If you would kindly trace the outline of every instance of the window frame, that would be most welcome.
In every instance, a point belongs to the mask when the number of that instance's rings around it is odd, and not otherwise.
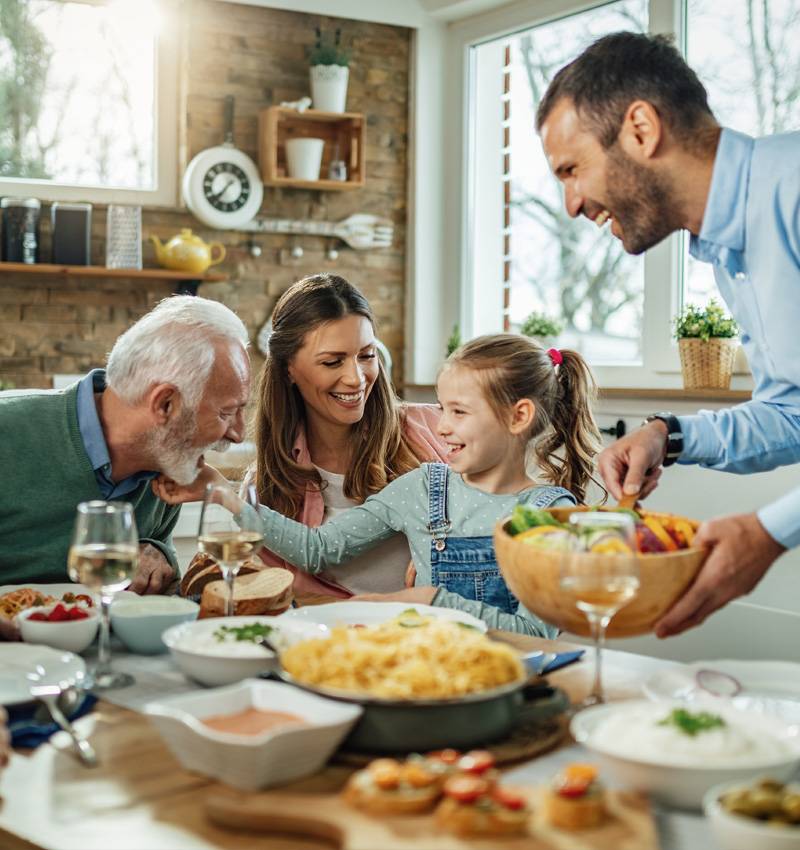
[[[484,221],[502,222],[502,201],[480,187],[488,181],[475,173],[484,169],[489,161],[501,159],[502,147],[496,143],[491,150],[486,141],[490,134],[501,140],[502,123],[499,109],[495,126],[483,114],[477,122],[475,101],[485,86],[475,78],[478,72],[475,48],[524,30],[607,5],[611,0],[543,0],[533,12],[522,3],[470,18],[450,27],[450,60],[463,70],[452,100],[463,105],[460,173],[464,188],[460,227],[459,319],[464,340],[481,333],[495,332],[503,327],[494,317],[502,314],[502,262],[490,267],[487,258],[502,255],[502,228],[477,225]],[[600,386],[628,388],[680,388],[682,384],[677,344],[672,337],[671,319],[680,309],[685,236],[678,232],[645,253],[641,365],[591,365]],[[673,35],[682,53],[686,52],[686,0],[648,0],[648,32]],[[748,388],[753,385],[744,358],[740,357],[738,365],[747,377],[734,378],[734,388]],[[496,295],[497,307],[487,309],[487,299],[475,297],[477,291],[489,288]],[[472,162],[481,162],[480,169],[472,169]]]
[[[0,178],[0,195],[37,198],[42,201],[84,201],[100,204],[133,204],[151,207],[175,207],[179,202],[178,190],[179,152],[179,48],[175,12],[166,7],[161,10],[163,25],[157,36],[155,79],[156,106],[155,115],[155,189],[147,190],[71,184],[39,179]],[[70,0],[77,3],[83,0]]]

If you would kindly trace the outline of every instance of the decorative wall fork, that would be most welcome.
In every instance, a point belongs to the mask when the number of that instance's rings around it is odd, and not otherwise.
[[[368,214],[354,214],[339,222],[332,222],[309,220],[270,219],[256,218],[239,229],[250,232],[303,235],[312,235],[339,238],[355,250],[366,250],[391,247],[393,237],[393,223],[388,219]]]

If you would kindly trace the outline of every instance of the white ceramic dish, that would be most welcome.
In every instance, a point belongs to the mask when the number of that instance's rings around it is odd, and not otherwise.
[[[167,652],[167,648],[162,639],[162,635],[165,630],[175,625],[196,620],[199,612],[199,605],[193,601],[179,597],[153,596],[138,596],[134,599],[125,598],[114,601],[111,606],[110,617],[112,629],[129,651],[139,654],[149,655]]]
[[[682,701],[713,704],[721,701],[743,710],[751,710],[776,715],[788,723],[800,724],[800,664],[786,662],[722,660],[700,662],[659,673],[644,682],[644,691],[650,699]],[[698,684],[697,675],[701,670],[718,671],[734,678],[741,686],[741,691],[733,697],[716,697]]]
[[[800,728],[785,723],[777,718],[754,712],[739,711],[728,706],[720,706],[716,712],[732,725],[745,724],[761,740],[768,742],[775,751],[769,755],[726,761],[698,755],[692,764],[680,762],[680,756],[668,751],[661,757],[635,757],[628,753],[620,755],[618,741],[597,739],[594,732],[608,720],[632,717],[635,712],[652,710],[654,704],[646,699],[599,705],[580,711],[572,719],[570,728],[575,739],[589,749],[599,760],[608,776],[621,786],[648,793],[663,803],[681,808],[700,809],[705,792],[714,785],[735,780],[745,780],[765,772],[781,781],[789,779],[800,762]],[[696,712],[700,706],[689,704],[663,703],[665,717],[675,707],[684,707]],[[624,749],[631,747],[631,737],[622,743]]]
[[[81,594],[86,594],[96,598],[97,594],[93,591],[82,584],[70,583],[52,583],[48,584],[32,583],[6,585],[0,586],[0,595],[17,590],[21,588],[29,588],[35,591],[61,599],[64,593]],[[115,599],[132,598],[140,598],[137,594],[130,591],[120,591],[113,595]]]
[[[363,712],[359,706],[325,699],[281,683],[251,679],[232,686],[184,695],[145,706],[145,710],[169,747],[184,767],[211,776],[236,787],[250,791],[287,783],[319,771]],[[243,711],[250,707],[296,714],[310,725],[281,727],[256,735],[237,735],[215,731],[201,723],[199,718]]]
[[[86,675],[86,666],[83,659],[70,652],[61,651],[44,646],[14,642],[0,644],[0,705],[12,705],[30,702],[30,687],[35,684],[55,684],[65,687],[82,682]]]
[[[79,653],[86,649],[95,639],[100,621],[99,612],[94,608],[84,608],[87,616],[82,619],[53,622],[30,620],[31,616],[37,613],[49,614],[57,605],[62,604],[69,609],[75,607],[75,603],[56,603],[46,606],[38,606],[21,611],[15,619],[24,643],[37,644],[71,652]]]
[[[329,636],[329,629],[315,622],[281,622],[280,618],[267,616],[238,616],[205,619],[173,626],[163,633],[162,638],[176,664],[186,676],[204,685],[213,686],[227,685],[245,678],[256,676],[273,668],[275,663],[274,652],[248,642],[228,644],[217,642],[212,635],[221,628],[241,627],[253,623],[269,624],[273,629],[268,638],[280,649],[302,640]]]
[[[703,809],[708,821],[717,847],[721,850],[798,850],[800,846],[800,825],[783,827],[778,827],[726,811],[719,802],[721,796],[727,792],[753,783],[736,781],[715,786],[708,790],[703,799]],[[792,786],[794,790],[800,790],[797,786]]]
[[[469,614],[457,610],[426,605],[392,602],[378,602],[366,601],[362,602],[344,601],[318,605],[313,605],[290,609],[277,617],[281,621],[316,622],[331,628],[342,625],[373,625],[392,619],[408,609],[414,609],[422,615],[465,624],[473,627],[484,633],[488,630],[484,622]]]

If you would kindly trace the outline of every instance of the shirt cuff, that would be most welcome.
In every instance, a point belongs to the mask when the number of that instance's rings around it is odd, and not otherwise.
[[[779,543],[788,549],[800,546],[800,487],[759,510],[756,515],[769,535]]]
[[[683,449],[677,463],[713,463],[719,455],[719,439],[713,429],[709,427],[708,422],[701,416],[678,416],[679,421],[683,435]]]

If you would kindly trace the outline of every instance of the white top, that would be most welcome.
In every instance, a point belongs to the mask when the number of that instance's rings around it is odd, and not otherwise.
[[[408,542],[404,534],[398,532],[366,552],[338,566],[329,573],[334,580],[355,594],[393,592],[403,589],[406,569],[411,559]],[[315,465],[315,467],[326,484],[322,491],[324,506],[323,526],[337,515],[361,503],[345,496],[343,490],[345,476],[327,471]]]

